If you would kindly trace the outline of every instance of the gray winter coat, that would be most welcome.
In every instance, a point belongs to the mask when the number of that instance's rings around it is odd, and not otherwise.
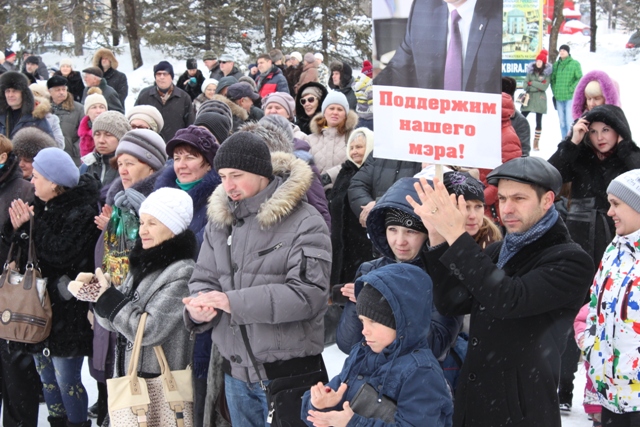
[[[245,325],[253,352],[259,364],[262,378],[268,378],[261,364],[320,354],[324,346],[324,327],[323,318],[327,307],[331,261],[331,245],[327,225],[319,212],[303,199],[310,186],[313,172],[305,162],[290,154],[272,153],[275,177],[263,191],[253,197],[236,202],[230,202],[222,186],[218,187],[211,196],[208,209],[209,220],[197,264],[189,284],[191,296],[214,290],[225,292],[230,301],[231,315],[221,311],[210,323],[195,324],[185,311],[185,322],[188,328],[200,332],[212,328],[212,339],[229,366],[232,376],[243,381],[255,382],[259,380],[253,367],[242,339],[239,325]],[[226,246],[231,228],[231,247]]]
[[[126,347],[119,346],[116,356],[116,377],[125,374],[128,366],[140,318],[143,312],[148,313],[144,331],[138,371],[147,374],[160,374],[160,369],[153,347],[161,344],[171,370],[183,370],[191,363],[193,342],[182,321],[183,304],[181,300],[189,295],[187,284],[193,271],[196,240],[192,231],[188,230],[154,247],[144,250],[139,240],[129,256],[131,269],[121,288],[110,287],[98,300],[95,305],[96,318],[103,327],[111,331],[117,332],[127,340]]]
[[[73,94],[68,93],[66,100],[58,105],[52,103],[52,110],[55,115],[59,117],[60,121],[60,125],[65,141],[65,145],[64,149],[72,158],[77,165],[80,165],[80,159],[79,142],[78,129],[81,121],[84,116],[84,109],[83,105],[73,100]]]
[[[98,86],[107,102],[108,106],[108,110],[113,111],[117,111],[124,114],[125,110],[121,101],[120,96],[116,90],[107,84],[107,80],[103,77],[99,86]],[[83,104],[88,95],[88,91],[91,87],[86,86],[84,90],[82,100]]]

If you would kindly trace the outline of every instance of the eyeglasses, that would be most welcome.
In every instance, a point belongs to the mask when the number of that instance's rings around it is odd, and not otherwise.
[[[307,102],[312,103],[316,100],[316,97],[312,96],[311,96],[307,98],[303,98],[300,100],[300,104],[304,106]]]
[[[164,77],[169,76],[171,75],[167,72],[161,71],[159,71],[154,74],[157,76]]]

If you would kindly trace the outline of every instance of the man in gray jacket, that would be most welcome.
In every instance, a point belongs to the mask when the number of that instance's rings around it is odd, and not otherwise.
[[[263,138],[248,132],[237,132],[225,141],[216,154],[214,165],[223,181],[209,199],[208,216],[209,220],[197,264],[189,284],[191,298],[185,298],[185,321],[188,328],[198,333],[212,328],[212,339],[224,359],[222,368],[225,373],[225,391],[233,425],[263,427],[267,419],[267,402],[263,385],[276,378],[303,374],[322,364],[321,355],[324,343],[323,317],[327,307],[331,258],[331,246],[327,225],[317,210],[306,202],[304,196],[310,186],[313,174],[308,165],[291,154],[275,153],[271,156]],[[256,366],[252,361],[243,334],[255,358]]]

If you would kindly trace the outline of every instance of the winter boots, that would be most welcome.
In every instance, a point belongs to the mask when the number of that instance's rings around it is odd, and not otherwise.
[[[539,151],[539,142],[541,134],[541,130],[535,130],[535,134],[534,138],[533,149],[535,151]]]

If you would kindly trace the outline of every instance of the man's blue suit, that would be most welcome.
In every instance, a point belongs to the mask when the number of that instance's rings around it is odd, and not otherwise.
[[[447,47],[447,38],[449,14],[447,4],[441,0],[415,0],[407,25],[406,35],[389,64],[374,80],[374,84],[435,89],[444,89],[444,75]],[[500,94],[501,90],[502,28],[502,3],[495,0],[477,0],[470,29],[464,64],[462,85],[463,91],[490,93]]]

